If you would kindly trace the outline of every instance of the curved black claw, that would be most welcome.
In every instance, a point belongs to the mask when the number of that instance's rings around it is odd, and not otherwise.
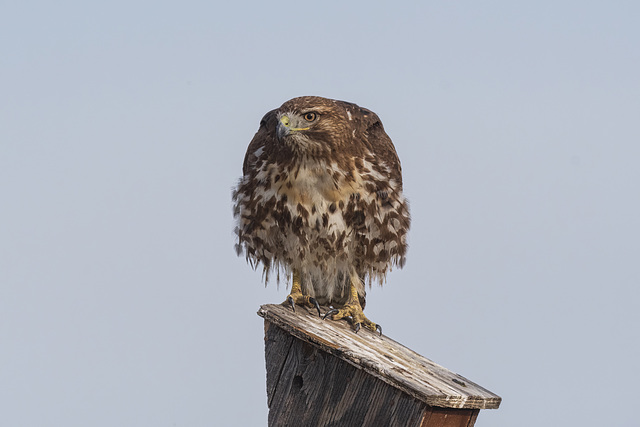
[[[288,296],[287,300],[289,303],[293,311],[295,312],[295,303],[292,297],[290,296]]]
[[[357,334],[361,327],[361,323],[356,323],[354,327],[355,331],[356,335]]]
[[[328,317],[339,312],[339,310],[335,308],[333,308],[331,309],[325,313],[326,314],[322,317],[324,321],[327,317]]]
[[[319,317],[322,317],[320,307],[316,299],[310,296],[309,301],[310,302],[315,305],[316,310],[317,309]]]
[[[376,324],[376,331],[379,331],[380,336],[382,336],[382,327],[378,324]]]

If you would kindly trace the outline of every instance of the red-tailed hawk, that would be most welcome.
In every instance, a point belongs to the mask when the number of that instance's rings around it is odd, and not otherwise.
[[[252,266],[263,265],[266,283],[270,272],[283,273],[292,277],[291,291],[286,301],[295,311],[295,304],[302,304],[319,309],[318,304],[336,306],[324,315],[335,319],[350,318],[357,332],[361,325],[375,331],[381,327],[364,317],[365,282],[377,281],[382,284],[391,266],[404,266],[410,217],[407,202],[403,194],[400,160],[376,113],[351,103],[317,97],[306,96],[292,99],[265,115],[256,134],[250,143],[244,160],[243,175],[233,193],[238,255],[244,253]]]

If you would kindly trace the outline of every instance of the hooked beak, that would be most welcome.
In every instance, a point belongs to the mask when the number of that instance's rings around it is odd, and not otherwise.
[[[292,127],[293,124],[291,120],[287,115],[283,115],[278,123],[276,131],[277,138],[281,141],[286,137],[292,133],[298,131],[308,130],[310,127],[300,128]]]

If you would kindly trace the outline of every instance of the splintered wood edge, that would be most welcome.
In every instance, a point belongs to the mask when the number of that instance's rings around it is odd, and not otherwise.
[[[289,321],[285,317],[294,317],[304,324],[309,323],[309,316],[299,310],[295,313],[280,305],[268,304],[260,307],[257,314],[296,337],[317,347],[349,363],[357,368],[361,369],[386,383],[399,389],[428,405],[446,408],[467,409],[498,409],[502,399],[493,393],[457,374],[427,359],[388,337],[382,336],[383,340],[387,341],[386,345],[394,345],[404,353],[411,353],[412,357],[419,358],[427,362],[441,374],[446,371],[449,382],[448,388],[457,393],[453,395],[446,394],[439,388],[386,369],[379,363],[353,351],[347,347],[341,346]],[[337,333],[345,333],[339,329],[347,329],[346,324],[321,322],[313,327],[321,325]],[[476,396],[466,393],[465,388],[469,391],[474,390],[482,395]],[[422,392],[416,389],[416,382],[423,389],[431,389]],[[429,372],[435,380],[442,382],[442,379],[437,379],[433,373]],[[348,329],[349,334],[354,332]]]

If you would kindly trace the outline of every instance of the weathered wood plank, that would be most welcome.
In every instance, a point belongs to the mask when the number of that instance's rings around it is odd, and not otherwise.
[[[398,389],[427,405],[444,408],[477,409],[494,409],[499,407],[501,398],[488,390],[416,353],[391,339],[366,330],[354,333],[345,322],[322,321],[319,317],[301,307],[295,313],[287,307],[271,304],[262,306],[257,313],[267,321],[281,328],[293,336],[346,362],[389,385]],[[304,377],[294,373],[301,365],[300,354],[304,354],[302,349],[288,352],[287,360],[280,371],[280,380],[276,387],[274,378],[267,379],[269,400],[272,404],[283,404],[278,401],[278,387],[282,387],[283,375],[290,376],[283,384],[294,384],[294,379],[299,376],[295,384],[310,384]],[[337,374],[330,369],[338,370],[326,359],[316,361],[333,376]],[[268,351],[282,353],[287,344],[283,342]],[[295,345],[295,341],[291,341],[292,350]],[[464,424],[450,424],[455,426]]]
[[[284,363],[290,350],[292,342],[297,339],[290,335],[269,333],[270,323],[265,321],[265,359],[267,363],[266,371],[267,393],[267,402],[269,407],[271,407],[277,384],[278,385],[280,376],[284,367]]]
[[[424,414],[420,427],[473,427],[479,413],[480,409],[456,409],[444,408],[430,407]]]
[[[434,427],[473,427],[472,417],[478,410],[432,408],[413,397],[314,345],[293,337],[287,332],[265,320],[265,343],[267,358],[268,388],[270,392],[269,407],[269,426],[371,426]],[[269,380],[269,372],[273,373]]]

